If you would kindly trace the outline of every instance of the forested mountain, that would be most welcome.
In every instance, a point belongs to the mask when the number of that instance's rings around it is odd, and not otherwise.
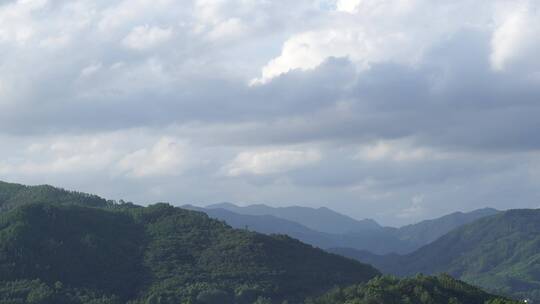
[[[243,230],[236,230],[221,222],[209,218],[205,214],[173,207],[164,203],[143,208],[130,205],[109,206],[108,209],[45,203],[34,203],[21,206],[0,215],[0,290],[3,303],[124,303],[129,300],[133,303],[252,303],[259,297],[294,303],[302,301],[306,296],[317,294],[334,286],[366,281],[380,273],[370,266],[316,249],[286,236],[268,236]]]
[[[421,247],[434,241],[445,234],[457,228],[481,218],[497,214],[499,211],[492,208],[484,208],[465,213],[463,212],[457,212],[440,217],[435,219],[422,221],[418,223],[404,226],[396,230],[395,233],[398,239],[407,243],[410,247],[410,249],[405,251],[413,251]]]
[[[15,207],[26,204],[37,203],[72,204],[77,204],[96,207],[105,207],[112,203],[98,196],[79,192],[69,191],[47,185],[33,186],[29,186],[11,183],[8,183],[0,181],[0,212],[9,210]]]
[[[376,230],[382,227],[371,219],[357,220],[324,207],[320,208],[313,208],[296,206],[286,207],[272,207],[261,204],[251,205],[242,207],[229,203],[223,203],[207,206],[206,209],[213,209],[217,208],[224,209],[240,214],[249,215],[269,215],[295,222],[316,231],[334,234],[339,234],[361,232],[368,230]]]
[[[360,230],[360,225],[356,226],[358,230],[344,233],[330,233],[318,231],[291,220],[279,217],[286,210],[288,218],[292,218],[289,213],[297,210],[298,214],[294,217],[309,217],[309,213],[317,212],[321,209],[304,208],[302,207],[274,208],[262,205],[253,205],[246,207],[241,207],[228,203],[213,205],[209,208],[202,208],[189,205],[183,207],[205,212],[210,216],[224,221],[236,228],[244,228],[266,234],[275,233],[286,234],[312,245],[322,248],[332,248],[347,247],[355,249],[368,251],[377,254],[400,253],[409,253],[433,241],[451,230],[471,222],[479,218],[495,214],[498,210],[486,208],[466,213],[458,212],[435,219],[423,221],[416,224],[408,225],[400,228],[382,227],[377,224]],[[325,217],[319,216],[321,226],[329,226],[333,224],[334,220],[324,223]],[[324,208],[322,212],[327,212],[328,208]],[[334,215],[339,213],[332,211]]]
[[[449,303],[444,290],[431,279],[419,281],[393,281],[387,278],[345,289],[317,298],[320,293],[333,287],[361,283],[380,275],[373,267],[320,250],[283,235],[265,235],[243,229],[234,229],[223,222],[209,218],[205,213],[173,207],[163,203],[145,207],[109,201],[93,195],[59,189],[49,186],[28,186],[0,183],[0,275],[0,303],[94,303],[128,303],[132,304],[161,303],[223,304],[236,303],[300,303],[307,297],[315,297],[315,303],[346,303],[335,297],[355,296],[348,303],[377,303],[376,298],[388,294],[388,299],[411,298],[424,293],[424,299],[435,299],[433,303]],[[439,249],[388,260],[374,255],[377,264],[387,269],[399,266],[400,274],[414,273],[416,268],[425,270],[420,257],[428,264],[447,265],[450,272],[472,282],[495,288],[511,288],[518,296],[535,294],[515,292],[515,286],[537,287],[537,281],[526,280],[537,275],[535,250],[538,218],[534,216],[525,218],[520,214],[506,218],[510,213],[505,213],[494,222],[487,217],[484,224],[496,234],[490,239],[481,239],[488,231],[476,232],[476,223],[458,230],[467,235],[475,235],[473,241],[461,236],[446,240],[447,236],[435,242]],[[281,227],[304,233],[314,231],[297,223],[271,216],[249,216],[252,225],[278,222]],[[485,274],[480,271],[496,261],[502,271]],[[237,219],[236,226],[246,221],[244,216],[228,211],[230,217]],[[454,257],[461,251],[467,253],[466,262],[454,262]],[[468,299],[461,289],[453,297],[457,300]],[[373,240],[384,241],[373,230]],[[512,271],[519,274],[504,281]],[[496,260],[504,254],[508,255],[503,261]],[[498,284],[485,284],[489,278]],[[510,255],[517,248],[520,255]],[[499,240],[494,248],[490,243]],[[458,249],[445,249],[455,245]],[[490,254],[482,254],[486,248]],[[441,266],[432,272],[443,270]]]
[[[384,272],[405,276],[421,272],[429,274],[444,272],[473,284],[486,288],[492,291],[540,300],[540,210],[532,210],[511,210],[478,220],[471,224],[464,226],[445,235],[434,242],[410,254],[402,256],[394,255],[378,256],[364,252],[343,249],[334,251],[365,262],[373,264]]]
[[[454,279],[447,275],[440,275],[436,277],[428,277],[419,275],[414,278],[404,279],[400,280],[395,278],[386,276],[373,279],[365,284],[356,285],[345,288],[335,288],[324,295],[318,298],[307,301],[307,304],[439,304],[516,304],[520,302],[490,295],[479,289],[460,281]]]

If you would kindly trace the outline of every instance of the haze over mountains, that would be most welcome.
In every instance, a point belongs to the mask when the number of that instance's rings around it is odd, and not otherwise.
[[[263,204],[259,204],[242,207],[237,206],[231,203],[221,203],[207,206],[206,209],[224,209],[241,214],[250,215],[270,215],[291,221],[296,222],[316,231],[339,234],[361,232],[368,230],[376,230],[382,227],[372,219],[357,220],[345,215],[336,212],[326,207],[314,208],[296,206],[286,207],[270,207]]]
[[[466,213],[456,212],[437,219],[423,221],[419,223],[398,228],[388,227],[382,227],[371,219],[357,220],[326,208],[290,207],[275,208],[260,204],[242,207],[229,203],[213,204],[204,208],[186,205],[185,207],[205,212],[212,217],[223,220],[237,228],[244,228],[263,233],[281,233],[290,235],[312,245],[323,248],[348,247],[380,254],[393,253],[406,253],[411,252],[435,240],[449,231],[483,217],[496,214],[497,210],[489,208],[481,209]]]

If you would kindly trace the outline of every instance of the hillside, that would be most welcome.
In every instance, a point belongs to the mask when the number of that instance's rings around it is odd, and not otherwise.
[[[421,247],[434,241],[443,235],[457,228],[481,218],[497,214],[499,211],[492,208],[484,208],[465,213],[463,212],[455,212],[435,219],[422,221],[418,223],[404,226],[399,228],[395,233],[398,239],[408,243],[411,249],[406,251],[413,251]]]
[[[33,186],[29,186],[12,183],[8,183],[0,181],[0,213],[22,205],[36,203],[72,204],[77,204],[94,207],[105,207],[111,203],[99,196],[83,193],[81,192],[69,191],[47,185]]]
[[[90,303],[91,299],[101,301],[91,303],[123,303],[127,300],[138,303],[219,303],[250,303],[261,297],[298,302],[308,295],[314,295],[334,286],[366,281],[379,274],[377,270],[369,266],[322,251],[285,236],[268,236],[252,232],[234,229],[201,213],[159,204],[144,208],[120,205],[106,209],[69,205],[36,203],[22,206],[2,214],[0,218],[0,288],[5,303],[44,303]]]
[[[358,304],[474,304],[517,304],[519,302],[506,299],[488,294],[481,290],[465,283],[454,279],[446,275],[442,275],[435,277],[428,277],[420,275],[413,278],[399,280],[392,277],[381,277],[373,279],[366,284],[356,285],[345,288],[337,288],[314,300],[307,301],[307,304],[347,304],[351,303]]]
[[[434,242],[410,254],[402,256],[395,255],[377,256],[363,252],[338,250],[334,251],[362,261],[371,263],[386,273],[391,273],[403,276],[418,273],[430,274],[444,272],[493,291],[520,297],[527,297],[540,301],[540,210],[511,210],[490,217],[486,217],[451,232],[445,235]]]

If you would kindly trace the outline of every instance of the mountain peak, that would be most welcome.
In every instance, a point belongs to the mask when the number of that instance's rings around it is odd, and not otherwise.
[[[207,208],[220,208],[225,209],[232,208],[236,208],[240,207],[232,203],[228,202],[222,202],[220,203],[211,204],[204,207]]]
[[[325,233],[339,234],[343,233],[371,231],[381,229],[381,226],[373,220],[357,220],[326,207],[322,207],[316,208],[299,206],[279,207],[273,207],[262,204],[254,204],[246,206],[239,206],[229,203],[222,203],[206,206],[210,209],[221,208],[241,214],[248,215],[271,215],[283,219],[298,223],[313,230]]]

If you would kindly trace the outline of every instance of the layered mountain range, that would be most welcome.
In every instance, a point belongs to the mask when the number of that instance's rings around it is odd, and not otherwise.
[[[253,230],[268,234],[277,233],[289,235],[320,248],[373,265],[384,273],[403,277],[412,276],[419,273],[430,274],[448,273],[453,276],[496,293],[509,295],[519,298],[528,298],[540,301],[540,211],[534,209],[501,211],[489,208],[481,209],[466,213],[457,212],[438,218],[398,228],[383,227],[371,220],[356,220],[325,208],[288,207],[277,208],[261,205],[241,207],[228,203],[199,208],[187,206],[206,212],[209,216],[223,220],[235,227]]]
[[[488,209],[467,213],[457,213],[441,218],[397,229],[382,227],[370,220],[356,220],[325,208],[316,209],[303,207],[281,208],[258,206],[248,208],[250,214],[240,214],[224,208],[229,206],[239,212],[244,208],[228,204],[209,207],[202,212],[175,207],[165,203],[152,204],[146,207],[103,199],[98,196],[46,186],[27,186],[0,182],[0,303],[80,303],[141,304],[165,303],[221,304],[318,303],[323,304],[362,303],[378,304],[399,303],[483,303],[496,304],[517,302],[484,291],[446,275],[432,277],[415,275],[419,272],[434,274],[443,272],[499,294],[537,299],[539,287],[538,254],[539,210],[513,210],[504,212]],[[328,237],[329,246],[335,244],[337,235],[346,246],[349,239],[359,242],[370,234],[373,241],[384,242],[383,236],[410,244],[428,242],[442,232],[443,235],[412,253],[381,255],[349,248],[320,249],[296,239],[294,234],[315,238],[310,243],[320,240],[321,235]],[[381,272],[367,262],[375,265],[384,272],[410,278],[381,277]]]
[[[357,220],[326,208],[290,207],[276,208],[260,204],[242,207],[229,203],[222,203],[208,206],[204,208],[187,205],[183,208],[201,211],[216,219],[223,220],[235,228],[244,228],[262,233],[270,234],[275,233],[289,235],[317,247],[324,248],[346,247],[378,254],[399,253],[409,253],[433,241],[454,229],[483,217],[496,214],[500,211],[490,208],[485,208],[466,213],[456,212],[436,219],[423,221],[416,224],[408,225],[400,228],[384,227],[371,219]]]

